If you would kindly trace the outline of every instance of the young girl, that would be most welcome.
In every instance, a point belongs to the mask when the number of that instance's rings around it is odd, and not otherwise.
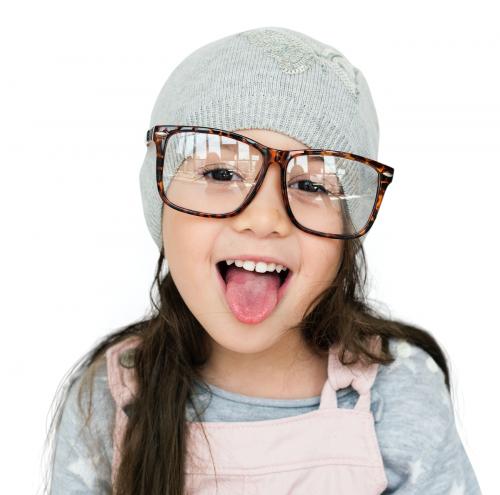
[[[377,161],[379,130],[375,108],[364,75],[337,50],[304,34],[283,28],[269,27],[241,32],[215,41],[190,54],[173,72],[158,95],[146,136],[147,151],[139,178],[146,222],[160,252],[155,279],[157,291],[153,314],[106,337],[80,361],[68,380],[51,427],[55,437],[48,494],[114,494],[118,495],[243,494],[374,494],[479,495],[480,488],[455,426],[448,368],[443,351],[430,333],[402,322],[386,319],[368,305],[364,291],[366,267],[362,241],[374,222],[395,169]]]

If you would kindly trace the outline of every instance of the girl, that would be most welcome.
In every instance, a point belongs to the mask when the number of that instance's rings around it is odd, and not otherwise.
[[[241,32],[215,41],[190,54],[173,72],[158,95],[146,136],[147,151],[139,178],[146,222],[160,253],[155,278],[158,300],[151,295],[154,311],[146,318],[112,333],[84,356],[68,380],[51,427],[55,435],[49,491],[52,495],[113,493],[119,495],[244,494],[480,494],[479,485],[455,427],[447,362],[435,338],[424,330],[383,317],[368,305],[364,291],[366,268],[362,241],[374,222],[395,169],[377,161],[379,130],[373,101],[363,74],[335,49],[301,33],[283,28],[268,27]]]

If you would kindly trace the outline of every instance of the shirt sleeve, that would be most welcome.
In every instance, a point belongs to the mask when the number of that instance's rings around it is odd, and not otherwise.
[[[376,426],[380,448],[388,481],[388,486],[382,495],[481,495],[479,484],[456,428],[453,407],[445,382],[444,374],[429,354],[419,347],[398,339],[391,340],[390,348],[396,359],[391,365],[381,366],[374,385],[383,402],[383,413]]]
[[[112,427],[113,429],[115,406],[107,385],[106,369],[105,362],[96,372],[92,389],[91,420],[85,424],[89,399],[88,389],[84,387],[80,409],[78,402],[78,390],[82,382],[83,374],[78,377],[72,384],[63,407],[62,416],[54,437],[55,447],[50,491],[50,495],[111,495]]]

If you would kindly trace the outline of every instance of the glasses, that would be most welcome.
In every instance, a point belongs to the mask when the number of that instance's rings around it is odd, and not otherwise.
[[[292,223],[304,232],[323,237],[339,239],[352,239],[366,234],[374,223],[388,185],[392,182],[394,169],[377,161],[347,152],[319,149],[281,150],[266,146],[252,139],[234,132],[206,127],[190,126],[156,125],[147,131],[146,144],[156,143],[156,172],[158,192],[164,203],[181,212],[209,218],[224,218],[236,215],[248,206],[257,193],[271,164],[276,163],[280,166],[280,179],[283,203]]]

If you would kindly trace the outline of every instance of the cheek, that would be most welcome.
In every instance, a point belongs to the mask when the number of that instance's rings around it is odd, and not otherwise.
[[[340,240],[331,240],[327,243],[317,242],[314,238],[313,242],[303,244],[303,260],[298,279],[299,282],[296,287],[298,302],[294,309],[294,317],[299,320],[303,318],[312,308],[311,304],[322,291],[331,285],[337,276],[340,266],[342,258],[342,245]]]
[[[201,300],[199,286],[206,286],[210,277],[211,259],[215,237],[217,233],[218,224],[211,222],[207,219],[179,212],[170,208],[165,208],[163,215],[163,240],[166,259],[172,276],[179,291],[187,303],[194,298]]]
[[[303,276],[310,285],[320,286],[322,288],[331,284],[337,275],[342,259],[343,245],[341,240],[332,239],[318,240],[314,239],[303,245]]]
[[[164,249],[168,262],[174,264],[183,264],[188,265],[198,263],[206,258],[212,244],[211,239],[213,235],[213,228],[206,219],[180,212],[171,208],[165,207],[163,213],[162,224]]]

